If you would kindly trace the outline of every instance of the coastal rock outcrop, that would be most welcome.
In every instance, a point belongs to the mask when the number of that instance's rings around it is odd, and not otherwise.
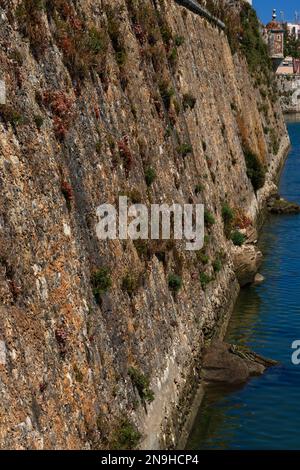
[[[251,244],[246,244],[240,247],[233,247],[233,258],[234,270],[238,279],[240,286],[244,286],[253,282],[260,266],[262,262],[263,256],[262,252],[255,245]]]
[[[280,196],[277,192],[272,194],[268,200],[268,205],[267,203],[268,210],[270,213],[277,214],[299,214],[300,212],[300,205],[294,202],[288,201]]]
[[[201,379],[208,384],[224,384],[230,386],[237,386],[245,383],[253,376],[258,376],[264,373],[267,367],[275,366],[277,362],[273,360],[265,358],[245,348],[230,344],[215,339],[208,349],[204,349],[203,360],[203,364],[201,374]]]

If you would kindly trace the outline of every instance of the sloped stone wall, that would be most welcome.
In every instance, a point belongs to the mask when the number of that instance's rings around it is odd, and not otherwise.
[[[0,67],[7,89],[7,103],[0,113],[0,447],[6,449],[57,449],[125,447],[140,445],[145,448],[169,447],[175,445],[198,382],[202,345],[217,333],[239,291],[231,256],[232,242],[224,236],[222,209],[225,202],[238,212],[250,218],[253,224],[282,162],[289,143],[279,105],[262,96],[249,72],[245,59],[239,53],[233,57],[224,33],[204,19],[170,1],[140,1],[140,12],[146,11],[142,27],[133,16],[129,2],[96,0],[57,1],[35,10],[34,25],[16,0],[8,2],[2,0],[0,20]],[[117,240],[101,242],[96,237],[96,208],[102,203],[116,203],[120,194],[126,193],[135,202],[203,202],[215,221],[206,228],[206,246],[203,254],[187,253],[181,243],[141,246]],[[256,195],[247,174],[242,144],[246,140],[267,168],[267,183]],[[128,372],[130,367],[149,379],[155,398],[151,404],[144,404]],[[91,282],[92,273],[100,268],[109,269],[111,286],[97,304]],[[175,273],[182,278],[182,289],[175,295],[168,289],[168,275]],[[278,138],[278,151],[274,154],[265,126],[272,127]],[[146,184],[145,173],[149,167],[155,169],[156,179],[150,187]],[[125,426],[130,429],[132,440],[123,442]],[[132,290],[124,288],[124,278],[132,278]],[[222,258],[221,270],[214,271],[214,260]],[[204,272],[208,284],[198,280]],[[183,156],[182,145],[190,151]],[[93,28],[106,34],[99,37]],[[106,43],[106,59],[101,55]]]

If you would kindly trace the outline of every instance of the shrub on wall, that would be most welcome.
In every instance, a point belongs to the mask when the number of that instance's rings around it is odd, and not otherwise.
[[[235,230],[231,235],[231,239],[234,245],[237,246],[241,246],[245,243],[246,239],[245,235],[240,232],[241,231]]]
[[[244,153],[247,170],[247,175],[250,180],[255,191],[259,190],[265,183],[265,179],[266,171],[264,167],[257,154],[247,147],[244,147]]]

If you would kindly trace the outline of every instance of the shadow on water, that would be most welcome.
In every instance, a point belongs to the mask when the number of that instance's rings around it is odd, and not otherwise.
[[[260,245],[265,257],[261,271],[267,280],[261,285],[247,287],[241,291],[230,322],[226,338],[227,341],[247,346],[265,356],[278,360],[281,365],[270,369],[262,376],[253,378],[244,388],[230,392],[219,389],[208,389],[199,411],[188,440],[187,449],[300,449],[300,414],[299,410],[300,388],[300,366],[293,365],[291,361],[291,344],[296,339],[300,339],[300,252],[299,248],[300,230],[300,215],[292,216],[271,216],[263,228]],[[280,184],[280,192],[285,198],[300,203],[300,117],[296,123],[289,117],[288,126],[292,147],[283,172]]]

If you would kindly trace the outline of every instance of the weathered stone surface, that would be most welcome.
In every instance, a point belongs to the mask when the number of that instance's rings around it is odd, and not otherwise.
[[[224,235],[222,209],[225,199],[230,206],[251,214],[253,221],[264,206],[289,143],[279,104],[262,97],[242,55],[232,56],[226,35],[217,28],[171,1],[140,2],[148,23],[142,32],[134,22],[124,0],[79,0],[75,2],[45,2],[62,10],[58,21],[42,9],[35,12],[39,21],[29,32],[15,11],[20,1],[1,2],[0,55],[1,77],[6,83],[8,110],[0,116],[0,338],[6,345],[2,352],[0,402],[0,446],[4,449],[64,449],[108,447],[124,416],[138,427],[143,436],[140,446],[146,448],[173,445],[198,379],[198,372],[205,332],[215,332],[237,294],[238,289],[229,242]],[[202,202],[215,218],[215,224],[207,229],[208,241],[206,248],[209,263],[204,266],[194,253],[187,253],[181,243],[153,248],[150,243],[143,252],[130,241],[114,240],[102,242],[96,236],[96,208],[103,203],[115,204],[121,192],[145,203]],[[120,35],[126,54],[117,54],[108,35],[106,68],[94,63],[80,69],[79,77],[66,67],[80,47],[74,50],[66,33],[70,27],[73,34],[95,27],[107,32],[110,6],[115,7],[114,18],[120,25]],[[266,184],[255,194],[247,176],[242,144],[245,139],[267,167]],[[131,365],[149,377],[155,400],[145,410],[128,374]],[[112,285],[98,304],[94,299],[91,272],[101,267],[109,267]],[[183,38],[175,63],[170,63],[171,48],[164,45],[157,20],[161,13],[174,38]],[[174,272],[182,277],[183,287],[175,297],[168,288],[168,275]],[[264,129],[266,125],[274,128],[280,142],[278,154],[274,155]],[[122,288],[124,278],[128,273],[140,281],[131,295]],[[167,110],[160,86],[165,79],[172,97]],[[155,168],[156,178],[151,187],[146,185],[145,172],[149,166]],[[203,270],[211,280],[204,290],[198,279]],[[193,150],[184,158],[179,150],[182,144],[189,144]],[[223,252],[221,270],[215,273],[212,264]],[[195,97],[194,107],[183,106],[186,94]],[[58,34],[57,27],[67,19],[68,27]],[[148,26],[155,29],[155,45]],[[262,102],[267,110],[266,114],[261,111]],[[41,36],[30,38],[27,32]]]
[[[241,286],[244,286],[253,282],[256,274],[262,262],[263,256],[262,252],[254,245],[246,244],[240,247],[234,247],[232,251],[234,270],[236,274],[238,280]]]
[[[253,361],[242,357],[233,352],[236,349],[232,345],[216,340],[205,350],[204,349],[201,377],[207,384],[225,384],[229,386],[237,386],[245,383],[253,376],[257,376],[263,374],[267,366],[275,365],[276,362],[265,360],[259,356],[253,355]],[[249,357],[252,357],[250,352],[248,352]]]

